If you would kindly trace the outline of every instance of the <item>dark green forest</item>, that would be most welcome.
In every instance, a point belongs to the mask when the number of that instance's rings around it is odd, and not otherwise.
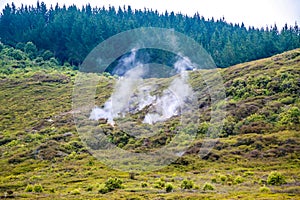
[[[140,10],[134,10],[129,6],[125,7],[93,8],[89,5],[79,8],[74,5],[67,7],[52,6],[48,7],[44,2],[39,2],[34,6],[22,5],[19,9],[12,3],[11,5],[7,4],[1,13],[0,22],[0,40],[3,44],[11,46],[31,54],[31,60],[41,56],[45,59],[55,56],[61,64],[68,62],[76,66],[80,65],[89,52],[98,44],[108,38],[118,33],[135,28],[144,27],[151,27],[172,28],[177,31],[187,35],[199,42],[212,56],[218,67],[227,67],[235,64],[267,57],[289,50],[300,47],[300,31],[298,25],[291,26],[285,25],[280,31],[275,23],[272,27],[259,28],[247,27],[243,24],[237,24],[227,23],[225,19],[205,19],[201,14],[197,13],[192,17],[178,13],[170,12],[160,13],[156,11],[148,9]]]

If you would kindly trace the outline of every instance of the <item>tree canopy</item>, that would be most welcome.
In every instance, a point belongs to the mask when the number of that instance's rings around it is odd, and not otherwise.
[[[210,19],[206,19],[197,13],[192,17],[178,13],[171,12],[171,13],[166,12],[162,14],[155,10],[148,9],[140,10],[133,10],[130,6],[121,8],[116,8],[112,6],[108,8],[93,8],[88,4],[80,9],[73,5],[68,7],[64,6],[62,7],[58,6],[47,8],[45,2],[37,2],[36,6],[32,6],[22,5],[19,9],[12,3],[11,5],[7,4],[1,13],[0,22],[0,40],[5,44],[16,47],[23,47],[35,57],[37,49],[44,51],[48,50],[52,52],[57,59],[62,63],[67,61],[75,65],[79,65],[93,48],[98,44],[108,38],[118,33],[135,28],[144,27],[153,27],[172,28],[177,31],[187,35],[199,42],[212,56],[218,67],[227,67],[234,64],[259,59],[300,47],[300,31],[298,25],[290,26],[286,25],[279,31],[276,25],[260,29],[252,27],[245,28],[244,24],[237,24],[227,23],[224,18],[216,20],[214,18]],[[26,42],[32,42],[38,49],[33,48],[32,44]]]

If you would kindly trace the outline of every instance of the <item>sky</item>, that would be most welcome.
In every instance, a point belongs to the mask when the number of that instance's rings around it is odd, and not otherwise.
[[[299,26],[300,24],[300,0],[82,0],[77,2],[69,0],[39,0],[45,2],[48,8],[49,8],[52,3],[53,7],[57,3],[62,6],[64,4],[68,6],[74,4],[80,8],[89,3],[94,7],[96,6],[101,7],[103,6],[107,7],[111,5],[117,8],[120,6],[129,5],[134,9],[141,9],[148,8],[153,10],[157,10],[161,13],[174,11],[176,13],[186,14],[192,16],[197,12],[206,19],[213,17],[215,19],[219,19],[224,17],[227,22],[237,23],[241,24],[243,21],[246,27],[251,26],[258,28],[269,26],[276,24],[279,28],[283,27],[285,23],[294,26],[296,20]],[[36,0],[0,0],[0,10],[2,10],[7,3],[14,2],[18,8],[21,4],[28,5],[36,5]]]

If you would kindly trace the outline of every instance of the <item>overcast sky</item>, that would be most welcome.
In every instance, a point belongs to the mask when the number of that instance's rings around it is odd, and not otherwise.
[[[54,5],[58,2],[60,6],[64,4],[68,5],[75,4],[80,8],[84,5],[89,3],[93,6],[97,6],[99,7],[112,5],[117,8],[124,5],[130,5],[134,9],[139,9],[150,8],[154,10],[157,10],[162,13],[166,10],[169,12],[173,11],[176,13],[181,12],[182,14],[186,14],[193,16],[194,13],[199,12],[199,14],[207,19],[213,17],[218,19],[224,16],[227,22],[238,23],[244,22],[245,26],[264,27],[267,25],[272,26],[275,22],[280,29],[285,23],[294,26],[296,20],[299,26],[300,23],[300,0],[109,0],[83,0],[79,1],[63,0],[44,0],[44,1],[49,9],[51,4]],[[36,5],[36,0],[0,0],[0,7],[1,11],[7,3],[14,2],[18,8],[21,4]]]

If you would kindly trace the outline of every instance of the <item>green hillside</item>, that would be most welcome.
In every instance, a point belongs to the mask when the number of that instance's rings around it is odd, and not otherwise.
[[[75,77],[78,72],[69,65],[59,66],[56,59],[39,57],[34,59],[22,51],[1,45],[0,62],[0,198],[8,197],[19,199],[210,199],[300,199],[300,167],[299,163],[300,155],[300,48],[265,59],[241,64],[220,70],[226,89],[227,100],[226,105],[227,112],[223,130],[216,145],[208,155],[201,159],[197,155],[202,140],[201,134],[209,124],[207,117],[209,103],[204,99],[198,100],[203,114],[199,128],[199,136],[191,145],[185,155],[167,167],[155,171],[132,174],[111,169],[91,156],[81,141],[75,127],[72,109],[72,95]],[[116,78],[103,74],[98,86],[96,100],[103,103],[109,96]],[[140,146],[140,141],[134,141],[107,126],[111,138],[117,144],[121,144],[122,148],[144,150]],[[168,130],[157,136],[150,138],[151,148],[155,148],[165,144]],[[202,88],[199,84],[201,78],[199,70],[190,73],[192,88]]]

